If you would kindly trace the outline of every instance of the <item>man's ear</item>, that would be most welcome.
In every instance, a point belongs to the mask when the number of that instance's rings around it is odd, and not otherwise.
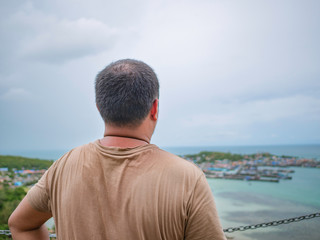
[[[151,119],[156,121],[158,119],[159,105],[159,100],[157,99],[156,98],[153,102],[150,113]]]
[[[96,105],[96,106],[99,112],[100,112],[100,110],[97,104]]]

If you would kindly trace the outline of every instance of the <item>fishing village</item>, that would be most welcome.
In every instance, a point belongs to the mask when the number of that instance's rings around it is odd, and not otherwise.
[[[18,156],[8,156],[0,155],[0,189],[8,187],[10,188],[23,187],[30,187],[37,182],[44,173],[51,165],[55,161],[49,160],[43,160],[39,159],[22,157]]]
[[[248,155],[233,154],[229,153],[215,152],[201,152],[198,154],[180,156],[192,162],[202,169],[207,178],[215,178],[236,180],[255,181],[278,182],[281,180],[291,180],[294,170],[288,167],[297,167],[320,168],[320,162],[314,159],[301,158],[290,156],[278,156],[267,153],[259,153]]]
[[[297,167],[320,168],[320,161],[313,159],[300,158],[291,156],[278,156],[267,153],[259,153],[248,155],[235,154],[220,152],[210,152],[204,151],[197,154],[182,155],[181,157],[196,164],[205,174],[207,178],[216,178],[236,180],[257,181],[279,182],[280,179],[287,180],[291,180],[294,170],[288,167]],[[39,178],[43,175],[45,171],[53,162],[53,161],[10,156],[1,156],[0,169],[0,187],[6,185],[12,188],[23,186],[30,186],[37,182]]]

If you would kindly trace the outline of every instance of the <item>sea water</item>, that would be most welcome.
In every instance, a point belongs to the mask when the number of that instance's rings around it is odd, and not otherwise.
[[[278,183],[268,182],[254,182],[218,179],[207,179],[213,193],[223,228],[235,227],[268,222],[306,215],[318,212],[320,212],[320,169],[304,168],[295,167],[290,169],[296,170],[292,175],[292,180],[282,180]],[[320,218],[285,225],[281,225],[274,227],[269,227],[264,229],[250,230],[243,232],[237,232],[226,234],[237,239],[298,239],[320,239]]]

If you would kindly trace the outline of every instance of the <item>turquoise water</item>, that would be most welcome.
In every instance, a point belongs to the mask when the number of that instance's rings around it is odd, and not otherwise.
[[[278,183],[269,182],[241,181],[218,179],[208,179],[211,188],[214,193],[229,192],[252,192],[260,194],[264,194],[269,196],[273,198],[277,198],[317,207],[320,209],[320,169],[310,168],[300,168],[297,167],[289,169],[295,169],[295,173],[291,174],[293,180],[282,180]]]
[[[292,180],[282,180],[278,183],[237,181],[220,179],[207,179],[215,198],[217,207],[223,228],[233,227],[268,222],[320,212],[320,169],[304,168],[291,168],[295,170]],[[246,239],[250,240],[255,239],[320,239],[320,218],[310,220],[306,220],[302,222],[276,226],[263,229],[252,230],[227,234],[228,236],[235,237],[235,239]]]

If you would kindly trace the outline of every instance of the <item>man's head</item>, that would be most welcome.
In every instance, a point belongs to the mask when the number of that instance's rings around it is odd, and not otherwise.
[[[110,64],[97,75],[95,83],[96,103],[102,117],[107,124],[119,127],[134,127],[139,126],[149,113],[155,99],[159,98],[159,83],[156,75],[150,66],[140,61],[129,59],[120,60]]]

